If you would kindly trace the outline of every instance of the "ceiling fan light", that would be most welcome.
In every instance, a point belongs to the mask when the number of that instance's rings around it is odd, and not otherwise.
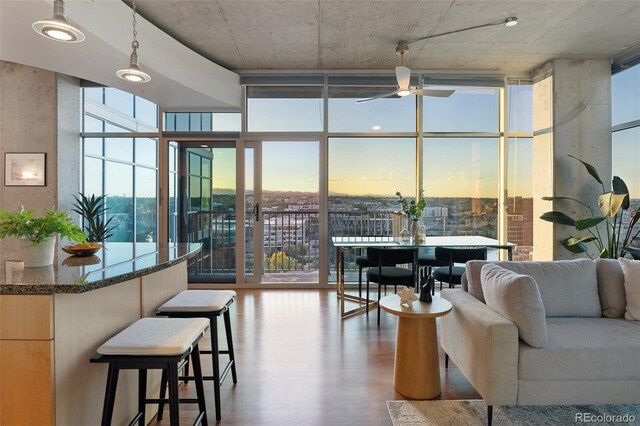
[[[508,17],[504,22],[506,27],[512,27],[518,24],[518,18],[516,17]]]
[[[398,96],[403,97],[407,96],[411,94],[410,90],[406,89],[401,89],[403,90],[399,90],[397,93]]]
[[[49,19],[36,21],[32,24],[32,28],[39,34],[52,40],[69,43],[75,43],[82,42],[85,38],[84,34],[78,29],[68,22],[65,15],[65,8],[63,0],[54,0],[54,16]]]

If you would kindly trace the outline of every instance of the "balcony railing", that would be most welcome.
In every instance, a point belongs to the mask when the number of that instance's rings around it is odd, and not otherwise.
[[[263,274],[272,274],[302,272],[309,273],[318,271],[320,246],[319,229],[319,212],[315,210],[298,210],[296,211],[264,211],[262,216],[263,224]],[[236,217],[234,212],[226,211],[208,211],[188,213],[188,242],[200,242],[204,245],[200,256],[192,262],[190,273],[200,275],[235,274]],[[329,215],[329,223],[330,235],[355,236],[392,235],[393,223],[393,212],[368,211],[354,212],[332,211]],[[248,218],[246,222],[247,251],[245,258],[245,269],[252,273],[254,261],[250,246],[256,222]],[[345,266],[347,272],[358,271],[355,262],[356,252],[349,251],[346,255]],[[335,269],[335,250],[329,240],[329,274],[333,276]]]
[[[253,250],[253,234],[256,230],[256,222],[249,213],[245,222],[245,270],[247,275],[260,273],[265,281],[289,281],[310,282],[318,280],[320,244],[319,231],[319,210],[296,210],[274,211],[264,210],[262,216],[262,240],[263,266],[261,271],[255,271]],[[236,212],[225,210],[188,213],[188,242],[202,242],[203,248],[199,257],[190,262],[190,276],[198,275],[233,279],[236,272]],[[329,236],[393,236],[393,211],[330,211],[328,216]],[[470,218],[479,218],[479,215],[471,215],[462,220],[457,220],[452,224],[447,223],[444,217],[424,217],[429,235],[483,235],[495,238],[493,223],[487,219],[476,219],[481,226],[469,222]],[[358,268],[354,259],[362,252],[348,249],[345,253],[345,270],[347,281],[356,280]],[[328,267],[329,282],[335,282],[336,251],[329,238]]]

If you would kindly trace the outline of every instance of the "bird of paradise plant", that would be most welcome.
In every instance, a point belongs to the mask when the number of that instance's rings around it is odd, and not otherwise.
[[[614,176],[612,180],[612,190],[608,192],[595,167],[574,156],[568,155],[584,165],[587,171],[602,187],[602,193],[598,198],[599,212],[595,212],[590,206],[583,202],[574,198],[561,196],[555,197],[543,197],[542,199],[547,201],[564,200],[575,202],[589,210],[590,216],[578,219],[573,218],[562,212],[556,211],[550,211],[543,214],[540,218],[545,221],[574,227],[578,231],[587,231],[587,236],[571,236],[560,241],[561,245],[571,252],[577,254],[584,253],[591,258],[588,249],[587,243],[593,243],[598,250],[600,258],[617,258],[625,254],[626,250],[640,234],[640,230],[635,231],[634,227],[640,220],[640,208],[626,215],[626,211],[630,209],[630,200],[628,188],[624,181],[619,176]],[[623,223],[626,216],[627,222],[623,236]],[[605,229],[601,229],[603,224]]]

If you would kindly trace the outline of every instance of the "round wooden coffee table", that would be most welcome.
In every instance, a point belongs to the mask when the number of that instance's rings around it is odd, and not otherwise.
[[[444,316],[452,310],[451,303],[439,297],[434,297],[432,303],[425,303],[417,300],[412,302],[412,308],[401,306],[399,296],[394,294],[385,297],[380,300],[380,305],[383,310],[398,317],[397,333],[395,349],[394,372],[393,386],[396,391],[404,396],[414,399],[431,399],[436,397],[441,393],[438,345],[435,319],[440,316]]]

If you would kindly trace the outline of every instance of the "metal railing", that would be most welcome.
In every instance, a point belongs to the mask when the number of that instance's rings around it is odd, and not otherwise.
[[[264,211],[262,215],[263,225],[263,274],[318,271],[320,246],[319,227],[319,210],[296,210],[294,211]],[[234,211],[206,211],[189,213],[187,220],[187,238],[189,242],[199,242],[203,244],[201,254],[191,263],[190,274],[235,274],[236,216]],[[330,211],[329,216],[329,225],[330,235],[353,236],[391,236],[393,227],[393,212],[369,211],[356,212]],[[255,231],[255,222],[248,218],[245,223],[247,252],[245,258],[245,269],[252,272],[254,261],[251,245],[252,236]],[[345,258],[345,269],[351,272],[358,271],[354,261],[358,253],[349,251]],[[329,274],[335,272],[335,249],[329,240]]]

